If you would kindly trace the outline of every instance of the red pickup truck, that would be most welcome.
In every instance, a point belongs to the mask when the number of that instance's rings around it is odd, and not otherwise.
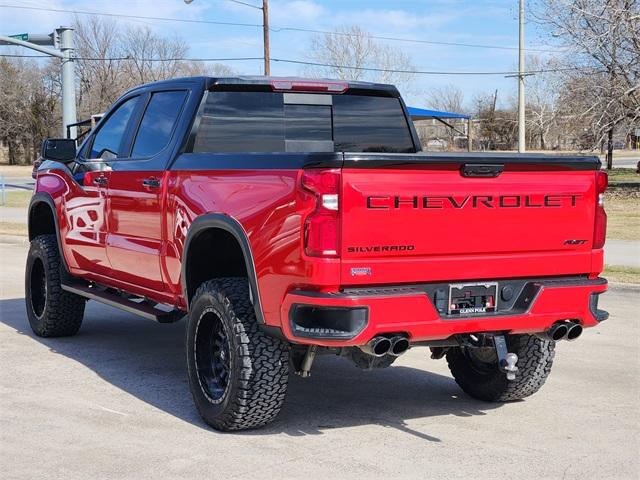
[[[429,346],[432,358],[445,358],[456,381],[473,398],[501,402],[525,397],[539,390],[550,372],[556,341],[577,339],[584,328],[596,326],[609,315],[598,307],[598,298],[607,288],[602,272],[606,222],[602,199],[608,182],[596,157],[496,154],[421,154],[419,139],[396,87],[380,84],[257,77],[179,79],[143,85],[122,95],[77,150],[73,140],[49,139],[44,142],[29,217],[30,250],[26,267],[26,304],[30,326],[38,336],[74,335],[81,327],[86,299],[102,302],[163,323],[187,318],[186,361],[190,386],[197,409],[208,424],[224,431],[263,426],[275,417],[283,404],[290,370],[307,377],[316,354],[337,354],[365,369],[388,367],[410,347]]]

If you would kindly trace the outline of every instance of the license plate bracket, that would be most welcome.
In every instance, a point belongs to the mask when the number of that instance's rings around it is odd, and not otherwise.
[[[449,286],[448,309],[447,314],[455,316],[480,315],[494,313],[497,311],[498,297],[497,299],[498,287],[498,282],[480,282],[476,283],[462,283],[452,284]]]

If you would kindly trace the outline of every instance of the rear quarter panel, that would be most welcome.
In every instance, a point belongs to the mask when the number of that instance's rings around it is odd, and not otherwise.
[[[279,325],[279,308],[286,294],[292,288],[313,285],[317,288],[337,288],[339,281],[339,261],[330,259],[306,261],[303,254],[302,241],[303,218],[315,207],[315,199],[296,188],[300,181],[301,169],[272,169],[218,170],[209,169],[204,170],[171,170],[168,181],[167,213],[165,217],[167,233],[166,274],[168,287],[177,295],[182,295],[180,280],[180,270],[186,237],[191,224],[197,217],[207,213],[221,213],[233,218],[241,224],[248,238],[255,265],[258,290],[266,324]]]

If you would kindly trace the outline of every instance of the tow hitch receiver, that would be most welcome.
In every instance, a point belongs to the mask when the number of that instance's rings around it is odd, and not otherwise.
[[[516,373],[518,369],[516,365],[518,358],[515,353],[508,353],[505,335],[494,335],[493,337],[495,349],[498,361],[498,365],[501,371],[502,371],[506,374],[507,380],[514,381],[516,377]]]

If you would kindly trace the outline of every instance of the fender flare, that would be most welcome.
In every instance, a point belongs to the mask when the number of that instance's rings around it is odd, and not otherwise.
[[[61,261],[66,271],[69,272],[68,265],[65,259],[61,241],[57,210],[53,199],[50,194],[42,192],[37,192],[31,198],[28,210],[28,237],[30,241],[34,238],[31,232],[32,212],[35,206],[43,203],[47,205],[50,210],[53,217],[58,248]]]
[[[258,324],[264,325],[264,318],[261,305],[254,260],[253,257],[247,234],[241,224],[236,220],[228,215],[216,213],[210,213],[199,216],[195,219],[190,226],[186,237],[183,252],[181,266],[181,282],[182,290],[188,310],[191,299],[189,297],[187,282],[187,266],[188,252],[192,241],[202,232],[209,229],[220,229],[232,234],[240,246],[245,262],[250,289],[250,293]]]

